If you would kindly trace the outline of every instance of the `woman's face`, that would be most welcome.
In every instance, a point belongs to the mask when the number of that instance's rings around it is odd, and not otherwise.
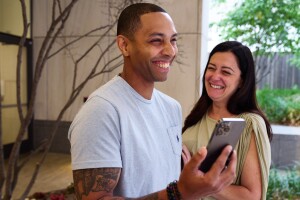
[[[242,82],[241,76],[241,72],[236,58],[234,54],[230,52],[218,52],[213,55],[209,61],[205,75],[205,85],[208,95],[214,103],[220,103],[226,105],[230,97],[234,94],[241,84]]]

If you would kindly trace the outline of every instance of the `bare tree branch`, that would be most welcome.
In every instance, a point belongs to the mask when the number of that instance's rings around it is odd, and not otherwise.
[[[52,34],[55,30],[55,27],[60,23],[62,24],[58,30],[55,35],[57,36],[64,26],[64,24],[68,17],[74,5],[78,0],[72,0],[69,4],[57,18],[53,17],[56,19],[52,23],[46,37],[44,41],[36,64],[34,80],[33,80],[31,97],[30,98],[27,113],[25,118],[21,117],[21,125],[16,139],[9,157],[5,191],[4,199],[10,199],[12,195],[12,191],[14,190],[15,184],[17,181],[19,169],[17,163],[19,156],[19,150],[25,133],[33,115],[33,110],[35,99],[37,87],[44,66],[46,61],[43,56],[47,57],[49,53],[49,47],[51,50],[54,40],[50,40]],[[26,6],[24,0],[21,0],[22,9],[23,17],[26,16]],[[22,37],[25,41],[26,35],[23,33]],[[23,49],[24,43],[22,47],[19,44],[19,48]],[[27,24],[24,24],[24,27],[27,27]]]
[[[23,32],[19,45],[17,57],[17,66],[16,73],[17,80],[16,78],[17,86],[17,101],[19,118],[21,122],[22,122],[24,118],[22,109],[21,96],[21,71],[22,57],[22,53],[23,49],[26,39],[26,37],[28,33],[28,29],[30,25],[28,22],[26,11],[26,6],[24,0],[21,0],[22,13],[23,17]]]
[[[22,51],[25,43],[29,25],[28,23],[26,11],[26,6],[24,0],[20,0],[22,10],[23,26],[23,33],[21,37],[21,39],[18,46],[17,63],[16,71],[17,87],[16,86],[17,92],[17,105],[19,117],[21,123],[21,127],[24,126],[24,118],[22,109],[21,98],[20,92],[21,88],[20,74],[22,61]],[[15,173],[17,166],[17,162],[13,162],[18,159],[19,154],[17,153],[15,154],[11,154],[9,160],[8,168],[7,172],[5,194],[4,199],[10,199],[11,197],[12,191],[14,187],[16,180],[15,182],[16,177]]]
[[[20,93],[18,97],[18,105],[19,117],[21,124],[18,134],[10,154],[7,170],[7,179],[2,183],[1,188],[5,182],[4,199],[7,200],[11,199],[15,187],[17,182],[19,173],[23,166],[30,161],[31,156],[38,152],[42,152],[41,158],[36,165],[31,178],[20,199],[25,199],[33,186],[40,169],[45,160],[61,122],[64,114],[77,98],[88,82],[93,79],[105,73],[111,72],[122,65],[121,54],[110,57],[107,62],[104,58],[110,53],[115,41],[109,41],[102,50],[103,43],[117,23],[117,17],[124,8],[130,4],[144,1],[142,0],[126,0],[118,2],[114,2],[115,7],[109,6],[115,10],[115,18],[106,25],[94,29],[64,44],[58,49],[54,50],[53,46],[57,42],[59,38],[63,38],[62,32],[73,8],[78,0],[72,0],[63,8],[60,0],[53,0],[51,22],[50,26],[43,41],[35,64],[35,68],[30,97],[28,103],[28,109],[26,115],[22,114],[21,99]],[[41,146],[26,158],[19,162],[19,152],[22,140],[32,119],[39,80],[48,60],[62,52],[63,50],[69,53],[70,57],[73,62],[73,73],[71,89],[69,96],[57,117],[49,138],[45,139]],[[28,30],[25,0],[21,0],[24,28],[22,37],[20,41],[19,47],[17,69],[18,67],[18,94],[21,90],[20,77],[20,68],[22,60],[22,51]],[[86,49],[79,57],[72,54],[71,46],[98,31],[102,32],[101,36]],[[78,74],[83,62],[95,51],[100,51],[96,59],[94,57],[94,62],[87,71],[87,75],[79,80]],[[0,173],[0,178],[5,177],[5,169]],[[3,147],[1,137],[0,142],[1,154]],[[4,168],[3,160],[0,160],[1,168]],[[2,133],[0,125],[0,137]],[[0,112],[0,120],[1,118],[1,110]],[[110,6],[113,3],[109,2]],[[104,61],[103,65],[100,64]]]
[[[3,133],[2,128],[2,123],[0,123],[0,197],[2,197],[2,190],[5,180],[5,172],[4,157],[4,153],[2,137]],[[1,96],[0,97],[0,122],[2,122],[2,96]],[[0,84],[0,95],[1,95],[1,86]]]
[[[64,50],[71,45],[79,41],[84,38],[89,36],[95,32],[99,31],[100,30],[105,29],[110,27],[109,25],[105,25],[107,26],[100,27],[92,30],[81,36],[66,44],[54,52],[50,55],[49,55],[47,59],[49,59],[56,55],[63,50]]]
[[[88,48],[84,54],[77,60],[75,60],[74,65],[74,73],[72,91],[69,98],[64,106],[60,112],[55,122],[55,124],[50,136],[49,140],[46,146],[46,149],[40,161],[36,166],[32,177],[29,184],[21,198],[25,198],[29,192],[32,186],[40,168],[40,167],[45,160],[46,156],[49,151],[54,138],[56,134],[58,128],[61,122],[61,120],[65,112],[72,104],[78,96],[86,84],[87,82],[96,77],[96,75],[94,74],[100,75],[104,73],[110,72],[119,67],[122,63],[118,62],[117,64],[112,66],[112,68],[108,69],[106,69],[108,65],[122,56],[120,55],[117,56],[111,60],[106,64],[104,66],[100,71],[101,72],[96,73],[97,69],[98,66],[99,68],[100,62],[103,58],[109,51],[111,47],[115,44],[115,41],[113,41],[103,50],[92,69],[85,79],[76,87],[76,77],[79,63],[88,55],[88,53],[98,45],[99,41],[101,41],[105,35],[107,35],[109,32],[117,22],[116,20],[109,28],[101,38],[95,42],[92,46]],[[121,10],[124,8],[118,8]]]

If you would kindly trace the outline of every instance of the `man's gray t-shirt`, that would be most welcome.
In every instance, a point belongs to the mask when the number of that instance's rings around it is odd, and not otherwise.
[[[114,191],[114,195],[134,198],[146,195],[160,190],[166,188],[167,184],[179,178],[180,170],[180,162],[182,146],[181,131],[182,121],[181,108],[178,102],[166,95],[154,89],[151,100],[147,100],[140,95],[124,80],[117,76],[109,82],[92,93],[75,118],[69,130],[69,139],[71,143],[72,166],[73,170],[79,169],[96,168],[122,168],[121,175],[117,186]]]

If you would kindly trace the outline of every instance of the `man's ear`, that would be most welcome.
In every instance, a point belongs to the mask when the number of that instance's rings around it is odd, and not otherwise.
[[[128,48],[128,44],[129,40],[124,36],[122,35],[118,35],[117,38],[117,44],[119,48],[123,55],[124,56],[126,57],[129,56]]]

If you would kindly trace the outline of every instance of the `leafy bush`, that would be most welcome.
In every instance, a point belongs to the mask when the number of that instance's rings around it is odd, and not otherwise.
[[[258,90],[256,96],[257,94],[258,103],[261,108],[264,112],[271,123],[278,124],[296,125],[294,126],[300,125],[300,88],[295,87],[291,89],[266,89]]]
[[[274,168],[270,169],[269,182],[267,194],[267,199],[273,200],[290,199],[288,200],[300,199],[300,173],[299,168],[298,170],[296,166],[293,168],[285,170],[281,170]]]

